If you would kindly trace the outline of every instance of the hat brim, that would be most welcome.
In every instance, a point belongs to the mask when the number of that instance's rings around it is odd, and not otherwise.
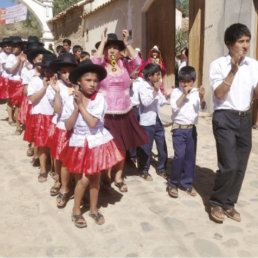
[[[124,42],[121,40],[108,40],[105,45],[105,48],[110,45],[113,44],[119,45],[118,46],[120,51],[124,50],[126,48]],[[100,45],[101,41],[100,41],[95,44],[95,48],[98,49],[99,45]]]
[[[60,70],[61,67],[68,66],[76,67],[78,65],[72,62],[61,62],[60,60],[56,60],[52,62],[50,66],[50,68],[54,70],[56,73],[59,69]]]
[[[6,41],[4,42],[0,42],[0,47],[3,47],[5,45],[11,45],[11,41]]]
[[[77,84],[78,81],[83,74],[88,73],[96,73],[98,76],[99,81],[101,81],[106,77],[107,73],[105,68],[99,65],[93,64],[85,64],[85,65],[78,67],[75,68],[70,74],[69,79],[73,84]]]

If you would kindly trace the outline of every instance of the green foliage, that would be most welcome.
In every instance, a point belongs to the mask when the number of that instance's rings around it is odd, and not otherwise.
[[[81,0],[54,0],[53,5],[53,14],[54,16],[68,8],[74,4],[80,1]]]
[[[178,7],[182,12],[184,16],[189,17],[189,1],[191,0],[183,0],[179,1],[181,0],[176,0],[176,7]]]
[[[184,47],[188,47],[189,35],[187,31],[184,31],[180,29],[177,29],[176,32],[176,39],[175,50],[175,54],[176,56],[180,54],[180,50],[184,48]]]

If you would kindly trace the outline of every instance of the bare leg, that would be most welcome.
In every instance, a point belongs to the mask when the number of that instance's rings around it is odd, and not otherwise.
[[[98,201],[98,197],[100,185],[100,173],[96,173],[98,174],[92,175],[89,177],[90,181],[90,213],[98,213],[97,205]]]
[[[20,109],[21,108],[17,107],[15,108],[14,117],[16,121],[16,129],[17,135],[20,130],[20,134],[19,132],[20,135],[22,131],[21,124],[21,123],[18,119],[18,117]]]
[[[50,150],[46,147],[38,147],[38,151],[40,163],[40,173],[46,173],[47,171],[46,165],[48,152]]]
[[[14,112],[13,111],[13,107],[9,100],[8,99],[7,105],[8,119],[9,122],[14,122],[13,117]]]
[[[117,164],[114,168],[115,168],[115,184],[117,184],[118,182],[118,184],[123,182],[122,174],[123,172],[124,167],[125,159],[123,160]],[[123,191],[127,191],[127,187],[128,186],[124,185],[120,188],[120,191],[125,192]],[[121,152],[125,158],[126,155],[126,151],[121,151]]]
[[[67,169],[66,167],[61,167],[61,187],[60,191],[61,193],[65,193],[69,192],[70,175],[70,174]]]
[[[80,215],[81,213],[80,207],[81,203],[82,200],[86,189],[89,184],[89,178],[87,177],[83,174],[82,176],[81,174],[77,182],[74,193],[74,202],[73,211],[73,215]]]

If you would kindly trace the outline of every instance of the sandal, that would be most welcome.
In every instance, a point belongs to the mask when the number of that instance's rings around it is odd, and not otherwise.
[[[185,190],[187,194],[188,193],[190,196],[194,196],[193,197],[197,195],[197,194],[196,190],[192,187],[193,188],[188,188]]]
[[[101,213],[97,212],[96,214],[94,213],[90,213],[89,216],[93,218],[96,223],[96,224],[101,225],[105,223],[105,221],[104,217]]]
[[[115,183],[115,186],[118,187],[119,191],[122,192],[127,192],[128,191],[127,186],[123,181],[121,182]]]
[[[21,135],[23,131],[22,129],[16,129],[15,133],[13,134],[17,135]]]
[[[64,193],[59,192],[59,193],[56,200],[57,204],[57,207],[60,208],[64,208],[66,205],[68,201],[70,196],[70,192]]]
[[[173,198],[178,198],[178,191],[177,187],[169,185],[168,184],[167,189],[168,195]]]
[[[153,180],[152,176],[148,173],[144,173],[140,175],[141,177],[147,181],[153,181]]]
[[[57,180],[51,188],[50,191],[50,195],[52,196],[56,196],[58,194],[61,187],[61,183],[58,181]]]
[[[221,222],[223,222],[225,218],[224,213],[224,209],[223,211],[222,207],[218,206],[212,206],[211,209],[210,215],[212,219],[216,221],[217,222],[223,223]]]
[[[162,177],[167,180],[168,178],[168,177],[165,171],[157,171],[159,170],[156,171],[157,175],[158,175]]]
[[[34,154],[34,148],[33,147],[29,147],[27,150],[27,156],[33,156]]]
[[[42,183],[47,181],[47,179],[48,173],[46,172],[42,173],[41,172],[38,176],[38,182]]]
[[[88,226],[87,225],[86,221],[82,215],[81,214],[79,215],[73,215],[72,213],[72,221],[73,221],[75,226],[79,228],[83,228]]]
[[[8,121],[8,124],[11,126],[16,126],[16,122],[12,121]]]

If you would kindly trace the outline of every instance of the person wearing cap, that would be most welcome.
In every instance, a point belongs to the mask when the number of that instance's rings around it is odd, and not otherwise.
[[[149,63],[156,63],[160,65],[162,76],[160,78],[161,85],[160,89],[163,94],[164,94],[164,90],[163,79],[164,73],[166,69],[163,61],[160,49],[159,50],[158,46],[154,45],[152,49],[151,49],[149,53],[149,57],[145,64],[146,66]]]
[[[49,87],[50,83],[54,76],[54,72],[50,68],[50,63],[56,59],[55,55],[51,53],[44,53],[42,62],[34,64],[41,67],[42,71],[42,75],[38,76],[34,76],[28,85],[28,96],[32,104],[30,123],[31,129],[27,138],[26,131],[25,132],[24,139],[28,139],[30,142],[34,142],[34,146],[38,147],[38,152],[40,164],[40,172],[38,178],[38,182],[46,182],[48,174],[46,166],[47,158],[49,151],[47,144],[52,119],[54,114],[54,110],[49,101],[46,95],[47,88]]]
[[[67,169],[62,166],[62,154],[68,144],[69,139],[70,135],[70,131],[66,130],[64,122],[61,118],[62,111],[65,103],[73,93],[75,89],[76,85],[72,84],[69,79],[70,72],[76,67],[76,61],[74,56],[70,53],[64,53],[59,56],[57,60],[56,60],[51,63],[51,68],[57,73],[58,77],[57,79],[52,81],[46,92],[48,99],[53,107],[55,112],[55,116],[51,122],[56,124],[53,136],[48,139],[48,144],[50,148],[50,155],[54,161],[55,181],[54,185],[50,188],[50,195],[55,197],[58,193],[57,200],[57,205],[59,209],[65,206],[68,200],[69,192],[70,175]]]
[[[21,72],[24,64],[26,60],[26,56],[22,53],[24,43],[19,36],[14,36],[11,41],[12,46],[13,50],[13,53],[9,55],[6,61],[5,67],[6,71],[9,75],[8,95],[9,95],[8,103],[9,109],[8,108],[9,123],[12,123],[12,118],[13,114],[16,121],[16,129],[15,134],[20,134],[22,130],[21,125],[21,124],[18,119],[19,110],[23,96],[23,88],[21,76]],[[10,113],[10,111],[12,107],[12,111]]]
[[[69,100],[65,102],[61,119],[65,121],[66,129],[72,132],[69,142],[69,146],[65,152],[63,160],[63,165],[67,167],[68,171],[77,175],[77,181],[74,193],[74,203],[72,215],[72,220],[77,227],[86,227],[87,223],[81,213],[80,206],[83,197],[88,184],[90,188],[90,215],[99,226],[105,222],[104,217],[98,210],[97,206],[100,177],[100,172],[109,169],[125,158],[121,154],[114,141],[112,136],[104,125],[104,117],[107,106],[105,99],[102,93],[98,92],[99,83],[104,80],[107,74],[105,68],[99,65],[93,64],[91,60],[87,60],[80,63],[71,73],[69,78],[72,83],[79,85],[79,89],[74,92],[73,96],[70,96]]]
[[[107,102],[107,109],[105,117],[105,127],[110,131],[114,138],[115,142],[122,153],[125,155],[128,149],[140,146],[149,141],[149,139],[140,126],[133,112],[129,93],[130,87],[130,74],[134,71],[139,68],[141,64],[141,60],[134,48],[128,43],[129,38],[129,34],[128,30],[122,30],[123,40],[119,40],[116,34],[112,33],[107,34],[107,28],[105,28],[100,42],[95,45],[97,52],[92,58],[92,62],[103,66],[107,72],[107,76],[99,85],[100,90],[103,94]],[[115,167],[115,185],[121,192],[125,192],[128,190],[126,185],[123,180],[122,174],[124,166],[124,160]],[[107,174],[107,178],[103,181],[103,187],[110,190],[111,170]],[[124,50],[126,48],[129,58],[120,59],[120,51]]]
[[[212,122],[213,126],[213,131],[216,142],[218,165],[219,169],[216,174],[214,187],[209,201],[211,208],[210,216],[214,221],[222,223],[226,216],[236,221],[240,222],[241,218],[240,214],[235,208],[244,178],[252,145],[252,133],[251,104],[253,97],[258,98],[258,61],[246,56],[250,45],[251,33],[247,26],[239,23],[231,24],[225,31],[224,36],[224,42],[227,47],[229,52],[226,56],[220,57],[210,64],[209,78],[213,93],[214,110]]]
[[[12,49],[11,42],[10,38],[3,38],[3,40],[0,44],[1,48],[2,46],[2,51],[0,54],[0,74],[1,72],[0,79],[0,99],[8,99],[8,87],[9,75],[6,71],[5,68],[5,64],[8,56],[12,53]],[[8,121],[11,125],[12,124],[14,123],[13,118],[10,116],[7,117],[9,118]],[[11,108],[7,105],[8,110],[8,114],[11,114]]]

